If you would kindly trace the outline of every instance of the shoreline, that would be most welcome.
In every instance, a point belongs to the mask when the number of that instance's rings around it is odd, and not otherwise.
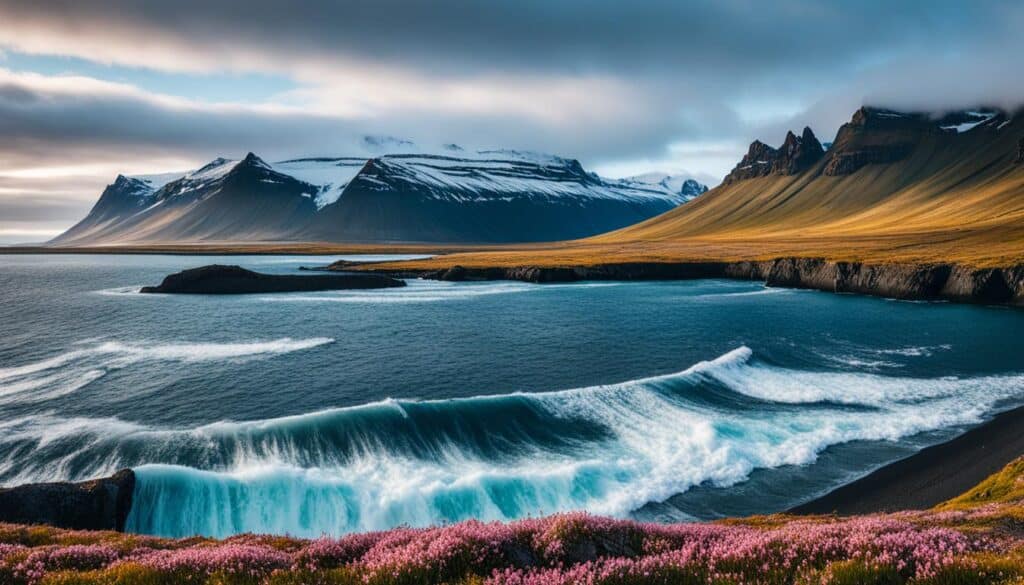
[[[963,494],[1011,462],[1024,454],[1024,433],[1019,432],[1024,426],[1024,405],[998,414],[993,418],[948,441],[927,447],[908,457],[886,465],[866,475],[809,501],[789,509],[784,513],[799,515],[836,514],[841,516],[928,509]]]
[[[467,244],[445,245],[418,243],[372,244],[280,243],[165,245],[110,247],[0,247],[0,254],[24,255],[77,254],[186,255],[291,255],[430,254],[430,259],[381,261],[337,261],[325,270],[367,271],[403,278],[422,278],[447,281],[512,280],[535,283],[568,282],[587,280],[680,280],[715,278],[762,281],[769,287],[799,288],[838,293],[851,293],[903,300],[918,300],[997,305],[1024,306],[1024,259],[1015,258],[983,262],[932,260],[847,260],[840,257],[787,254],[767,257],[760,254],[699,256],[693,259],[662,257],[615,260],[615,255],[605,256],[609,261],[571,257],[555,258],[529,257],[543,250],[539,244]]]
[[[446,281],[474,281],[513,280],[540,284],[582,281],[679,280],[714,278],[763,281],[766,286],[817,290],[836,293],[850,293],[904,300],[946,301],[979,304],[1024,306],[1024,264],[1011,267],[979,268],[953,263],[905,264],[874,264],[825,260],[821,258],[782,257],[769,260],[751,261],[641,262],[557,266],[534,265],[469,267],[457,265],[434,269],[418,267],[416,261],[407,262],[412,266],[405,268],[402,262],[368,263],[340,261],[328,266],[328,270],[359,270],[386,274],[396,277],[415,277]]]

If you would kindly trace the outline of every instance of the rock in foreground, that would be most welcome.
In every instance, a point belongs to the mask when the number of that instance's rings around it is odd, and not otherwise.
[[[140,292],[145,293],[188,294],[230,294],[321,291],[330,290],[391,288],[406,286],[403,281],[383,275],[375,274],[290,275],[273,275],[254,272],[237,266],[219,265],[211,265],[190,269],[167,276],[160,285],[143,287]]]
[[[78,483],[63,482],[32,484],[0,489],[0,521],[29,524],[41,524],[76,529],[123,531],[130,510],[135,483],[135,473],[128,468],[112,476]]]

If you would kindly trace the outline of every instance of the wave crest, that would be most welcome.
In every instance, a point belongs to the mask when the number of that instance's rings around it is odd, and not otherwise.
[[[57,417],[0,425],[0,451],[23,455],[0,462],[0,477],[101,475],[125,466],[136,467],[139,480],[130,525],[135,531],[172,536],[196,534],[220,536],[247,531],[318,535],[450,522],[465,519],[502,520],[578,509],[619,516],[702,484],[726,486],[745,480],[753,470],[810,463],[825,447],[846,442],[896,439],[927,431],[976,422],[1003,402],[1024,395],[1024,376],[986,376],[966,379],[893,377],[855,372],[814,372],[783,368],[759,361],[750,348],[741,347],[676,373],[599,386],[533,394],[521,393],[434,401],[395,400],[256,421],[223,421],[184,430],[83,420],[61,426]]]

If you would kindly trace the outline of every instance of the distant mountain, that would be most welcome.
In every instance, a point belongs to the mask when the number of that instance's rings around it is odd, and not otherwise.
[[[708,186],[684,175],[674,175],[654,172],[630,177],[620,180],[624,184],[649,188],[661,189],[680,195],[688,201],[708,191]]]
[[[99,245],[145,243],[271,241],[398,242],[520,242],[574,239],[617,229],[663,213],[708,190],[705,186],[682,177],[636,178],[609,181],[585,170],[577,160],[509,150],[467,152],[457,145],[445,145],[444,154],[395,154],[372,157],[309,158],[268,163],[251,153],[239,161],[219,159],[186,174],[133,177],[120,176],[106,188],[87,217],[50,243],[54,245]],[[411,143],[388,137],[366,138],[367,147],[411,149]]]

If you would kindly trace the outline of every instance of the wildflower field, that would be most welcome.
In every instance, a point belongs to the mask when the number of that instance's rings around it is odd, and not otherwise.
[[[768,516],[701,524],[647,524],[574,513],[508,523],[469,522],[427,529],[401,528],[389,531],[310,540],[273,536],[243,535],[223,540],[196,538],[174,540],[110,532],[89,532],[0,524],[0,583],[14,585],[162,585],[192,584],[231,585],[425,584],[429,583],[515,585],[622,584],[654,583],[673,584],[889,584],[912,583],[963,585],[986,583],[1024,583],[1024,508],[1016,498],[1024,468],[1019,462],[959,498],[933,510],[851,518]]]

